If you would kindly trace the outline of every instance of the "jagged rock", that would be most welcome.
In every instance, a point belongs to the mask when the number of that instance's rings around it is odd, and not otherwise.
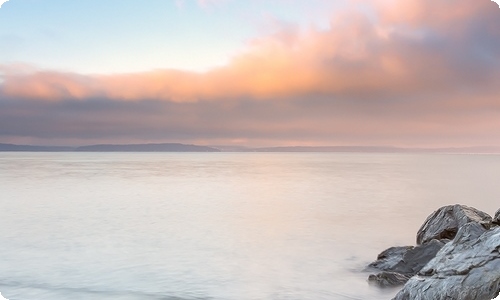
[[[370,275],[368,279],[369,283],[372,284],[376,285],[383,288],[388,287],[393,287],[403,285],[409,280],[410,276],[409,276],[394,272],[382,272],[375,275]]]
[[[471,222],[479,224],[486,228],[491,226],[492,219],[490,215],[471,207],[456,204],[458,205],[445,206],[432,213],[418,231],[417,236],[417,244],[419,245],[424,244],[434,239],[454,239],[456,234],[460,228],[466,224]]]
[[[370,283],[375,284],[381,287],[395,286],[404,284],[408,279],[422,269],[430,260],[434,258],[437,252],[444,246],[444,242],[436,240],[432,240],[432,241],[424,245],[413,247],[414,246],[398,247],[392,247],[384,251],[378,255],[377,260],[368,266],[370,268],[375,268],[384,271],[375,275],[374,274],[370,275],[368,279]]]
[[[500,225],[500,208],[496,213],[492,223],[496,225]]]
[[[382,252],[377,256],[377,260],[369,265],[368,268],[373,268],[384,271],[391,271],[402,261],[405,254],[410,250],[414,248],[413,246],[406,246],[402,247],[392,247],[387,249]]]
[[[397,286],[407,281],[403,288],[393,300],[491,300],[500,294],[500,227],[495,225],[500,225],[500,210],[496,212],[494,220],[489,215],[474,208],[461,205],[454,205],[441,208],[429,216],[418,232],[416,247],[393,247],[386,250],[379,255],[376,261],[368,266],[384,271],[375,275],[370,275],[369,282],[382,287]]]
[[[460,300],[490,300],[498,296],[500,289],[500,226],[487,231],[479,222],[472,222],[461,226],[454,240],[445,245],[437,254],[417,275],[411,278],[393,300],[447,300],[451,299]]]
[[[375,268],[384,271],[400,273],[400,274],[412,276],[422,269],[428,262],[436,256],[436,254],[444,245],[443,241],[434,240],[424,245],[413,247],[414,246],[400,247],[392,247],[382,252],[377,258],[377,260],[369,265],[370,268]]]

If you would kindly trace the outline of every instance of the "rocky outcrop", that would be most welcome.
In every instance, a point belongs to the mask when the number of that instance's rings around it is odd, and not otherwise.
[[[409,276],[394,272],[382,272],[375,275],[375,274],[370,275],[368,279],[369,283],[381,287],[385,288],[386,287],[392,287],[396,286],[403,285],[409,280],[410,276]]]
[[[500,225],[500,208],[496,213],[492,223],[495,225]]]
[[[433,240],[425,245],[400,247],[392,247],[380,253],[375,262],[371,263],[368,267],[384,271],[398,273],[409,278],[414,275],[424,267],[431,259],[435,257],[436,253],[444,246],[444,242],[436,240]]]
[[[481,225],[488,229],[491,225],[492,219],[490,215],[474,208],[462,205],[452,205],[443,207],[432,213],[426,220],[417,233],[417,244],[419,245],[424,244],[434,239],[448,239],[452,241],[460,228],[466,224],[473,222]]]
[[[369,265],[368,267],[384,271],[391,271],[395,269],[397,265],[401,263],[405,254],[410,250],[414,248],[413,246],[405,246],[403,247],[392,247],[387,249],[382,252],[377,256],[377,260]]]
[[[411,278],[393,300],[425,300],[429,299],[438,300],[454,299],[459,300],[490,300],[498,296],[500,289],[500,226],[489,230],[477,223],[471,222],[461,227],[453,241],[445,245],[431,261],[415,276]]]
[[[393,300],[490,300],[498,296],[500,291],[500,225],[500,210],[497,211],[494,218],[485,213],[474,208],[462,205],[452,205],[443,207],[432,213],[418,231],[417,236],[417,246],[392,247],[382,252],[369,267],[383,271],[369,276],[369,283],[382,287],[404,285],[403,289],[399,292]]]

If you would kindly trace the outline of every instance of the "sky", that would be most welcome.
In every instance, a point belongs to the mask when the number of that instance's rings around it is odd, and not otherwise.
[[[81,145],[101,143],[150,143],[177,142],[210,145],[273,146],[343,146],[453,147],[500,146],[500,9],[497,3],[487,0],[219,0],[92,0],[78,1],[56,0],[9,0],[0,5],[0,143],[48,145]]]

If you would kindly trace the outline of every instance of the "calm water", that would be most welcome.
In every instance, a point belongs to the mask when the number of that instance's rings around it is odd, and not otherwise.
[[[271,153],[190,153],[186,154],[144,153],[0,153],[0,293],[10,300],[61,300],[74,299],[133,300],[285,300],[390,299],[396,292],[392,290],[384,291],[368,286],[363,268],[388,246],[413,244],[416,231],[428,214],[442,205],[460,203],[473,206],[492,214],[500,207],[500,155],[459,155]]]

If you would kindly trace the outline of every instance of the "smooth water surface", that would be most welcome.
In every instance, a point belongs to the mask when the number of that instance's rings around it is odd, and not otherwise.
[[[120,299],[207,300],[278,300],[391,299],[396,290],[381,290],[368,286],[363,268],[388,246],[414,244],[416,231],[430,213],[442,205],[460,203],[472,206],[492,214],[500,207],[500,156],[484,155],[294,153],[0,153],[0,293],[10,300]]]

